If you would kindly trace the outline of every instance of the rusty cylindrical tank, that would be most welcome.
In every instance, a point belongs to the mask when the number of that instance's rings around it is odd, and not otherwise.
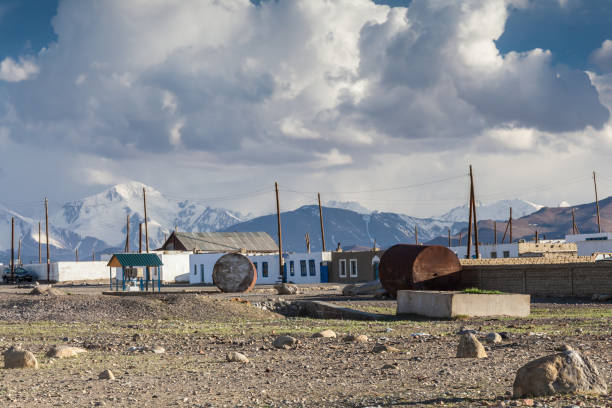
[[[213,283],[223,292],[246,292],[253,288],[256,282],[257,276],[257,272],[252,262],[245,256],[238,253],[229,253],[219,258],[215,264],[213,271]]]
[[[381,258],[379,266],[379,276],[381,284],[391,296],[396,297],[397,290],[452,290],[457,288],[460,282],[461,265],[457,256],[447,247],[435,245],[428,246],[420,245],[398,244],[387,249]]]

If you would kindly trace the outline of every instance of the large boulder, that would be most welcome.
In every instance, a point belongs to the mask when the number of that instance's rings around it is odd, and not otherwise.
[[[23,350],[17,347],[12,347],[4,352],[4,358],[5,368],[31,368],[38,369],[39,367],[38,362],[34,354],[29,351]]]
[[[459,343],[457,348],[457,352],[456,357],[461,358],[486,358],[487,354],[483,346],[472,333],[465,333],[461,335]]]
[[[299,293],[299,289],[297,285],[293,284],[281,283],[283,284],[276,285],[275,288],[277,291],[278,295],[292,295],[297,294]]]
[[[47,357],[60,359],[65,358],[69,358],[74,357],[81,353],[85,353],[86,351],[85,349],[77,347],[73,347],[64,345],[60,345],[58,346],[53,346],[46,354]]]
[[[559,393],[572,393],[607,394],[607,383],[594,364],[587,356],[581,356],[576,350],[569,350],[564,352],[543,357],[530,362],[518,370],[513,386],[513,394],[515,398],[521,398],[527,396],[538,396],[551,395]]]

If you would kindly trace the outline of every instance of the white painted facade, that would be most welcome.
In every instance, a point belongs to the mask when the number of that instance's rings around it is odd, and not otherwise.
[[[190,257],[191,253],[187,252],[163,252],[155,252],[160,258],[163,265],[161,268],[161,278],[162,282],[189,282],[190,278],[189,274],[190,268]]]
[[[484,259],[495,258],[517,258],[519,255],[519,244],[515,242],[513,243],[479,245],[480,258]],[[461,259],[465,259],[467,255],[467,246],[457,246],[448,248],[452,251]],[[475,257],[475,247],[471,247],[471,257]]]
[[[327,251],[325,252],[301,253],[292,253],[284,255],[285,266],[287,273],[287,281],[291,283],[321,283],[321,262],[331,262],[331,252]],[[189,259],[190,269],[189,278],[190,284],[212,284],[212,274],[214,266],[217,261],[225,253],[208,253],[206,254],[190,254]],[[255,266],[257,271],[257,279],[256,284],[274,284],[282,280],[279,274],[278,259],[278,255],[262,254],[252,254],[247,256]]]
[[[109,267],[106,266],[108,262],[102,261],[84,261],[80,262],[68,261],[61,261],[59,262],[51,262],[50,267],[49,280],[59,282],[109,279],[111,275],[109,275]],[[37,280],[47,280],[47,266],[45,262],[44,264],[23,264],[24,269],[34,274]],[[110,272],[114,277],[114,271],[110,271]]]

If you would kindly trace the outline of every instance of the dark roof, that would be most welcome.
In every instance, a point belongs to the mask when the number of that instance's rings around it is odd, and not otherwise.
[[[231,252],[244,250],[248,252],[277,252],[278,248],[277,243],[265,232],[200,232],[196,233],[184,232],[174,232],[163,245],[162,249],[168,249],[169,243],[174,243],[174,239],[180,242],[183,248],[176,247],[172,249],[183,249],[189,251],[216,252]]]
[[[135,253],[119,253],[112,256],[107,265],[115,267],[119,266],[124,267],[157,266],[161,266],[163,265],[158,255],[157,254]]]

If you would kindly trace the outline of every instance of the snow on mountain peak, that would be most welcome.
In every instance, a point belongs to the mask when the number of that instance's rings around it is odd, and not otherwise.
[[[476,202],[477,214],[479,220],[491,219],[494,220],[506,220],[509,216],[509,208],[512,207],[514,218],[519,218],[530,214],[540,210],[543,206],[524,200],[516,199],[510,200],[502,200],[489,204],[485,204],[479,201]],[[446,221],[461,222],[467,222],[469,216],[468,205],[464,204],[463,206],[457,207],[442,215],[436,218]]]

